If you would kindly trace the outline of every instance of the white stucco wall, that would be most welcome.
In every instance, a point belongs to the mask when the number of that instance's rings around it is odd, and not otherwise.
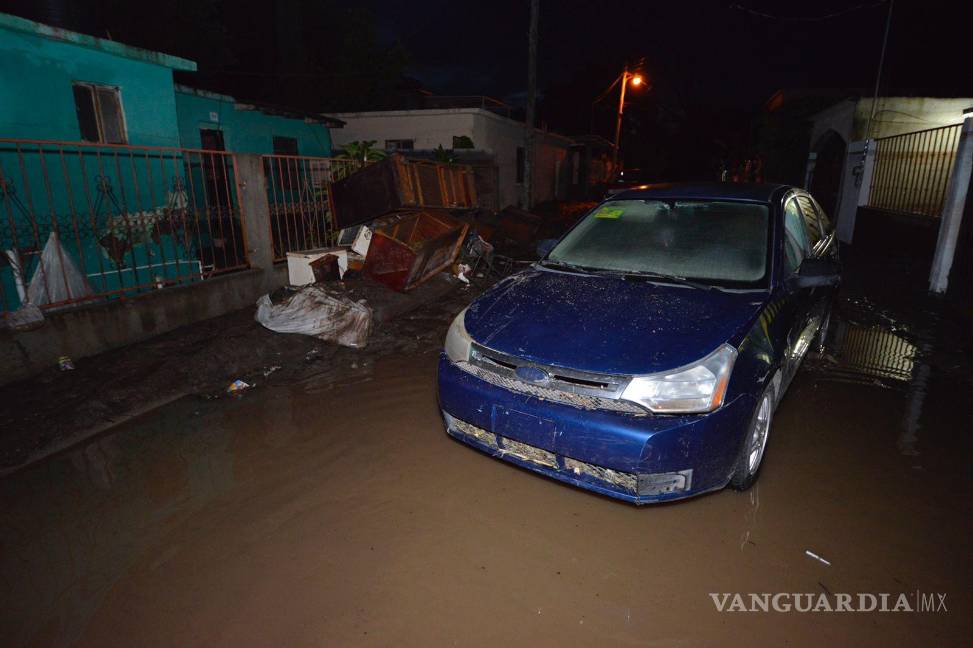
[[[876,138],[885,137],[961,123],[963,119],[963,111],[973,105],[973,98],[896,97],[880,97],[876,103],[876,112],[871,128],[871,137]],[[865,132],[872,106],[872,99],[863,98],[858,101],[855,116],[855,131],[851,137],[856,140],[864,139],[869,135]]]
[[[808,185],[814,171],[816,152],[830,130],[836,132],[846,143],[846,158],[842,173],[838,214],[838,236],[843,242],[852,243],[857,207],[866,204],[870,185],[875,146],[869,149],[867,162],[863,157],[867,132],[870,131],[873,139],[892,136],[961,123],[964,110],[973,106],[973,98],[895,97],[879,97],[875,104],[875,115],[869,126],[873,103],[871,98],[846,99],[814,115],[809,141],[810,151],[806,172]],[[856,182],[854,168],[862,165],[861,183]]]
[[[466,136],[472,139],[476,149],[492,154],[497,164],[501,207],[520,204],[522,187],[516,180],[517,148],[524,145],[524,124],[480,109],[443,109],[341,113],[333,115],[347,123],[343,128],[333,130],[332,135],[336,148],[353,141],[374,140],[380,148],[389,139],[412,139],[416,150],[430,150],[438,147],[451,148],[454,136]],[[536,135],[535,176],[534,201],[541,202],[564,197],[570,175],[568,152],[572,142],[569,138],[539,130]]]
[[[464,109],[440,110],[387,111],[348,113],[339,113],[334,116],[346,122],[345,126],[333,131],[334,142],[338,146],[354,141],[375,140],[379,148],[384,147],[385,140],[396,139],[414,139],[414,148],[422,150],[436,149],[440,144],[445,148],[451,148],[453,136],[465,135],[472,137],[474,131],[475,111]]]

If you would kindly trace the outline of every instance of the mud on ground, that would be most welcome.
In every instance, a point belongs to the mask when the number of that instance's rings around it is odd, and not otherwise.
[[[441,345],[450,320],[486,285],[482,279],[477,287],[465,287],[450,278],[445,291],[441,287],[411,304],[394,301],[392,315],[391,321],[377,322],[365,349],[349,349],[306,336],[274,333],[254,321],[254,307],[184,327],[130,346],[74,361],[74,371],[63,371],[54,366],[32,378],[2,387],[0,391],[0,472],[14,468],[110,428],[133,417],[187,395],[205,399],[227,398],[226,387],[235,380],[243,380],[254,389],[312,379],[321,387],[336,381],[368,380],[376,359],[391,354],[409,354]],[[365,290],[374,306],[382,291]],[[389,310],[386,303],[376,310]],[[246,397],[246,391],[234,397]]]

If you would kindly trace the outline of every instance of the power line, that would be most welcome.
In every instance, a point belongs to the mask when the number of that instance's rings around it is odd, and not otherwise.
[[[779,16],[759,11],[742,5],[738,3],[731,4],[728,8],[739,10],[761,18],[791,22],[819,22],[828,20],[842,16],[860,10],[874,8],[886,4],[890,0],[879,0],[875,2],[861,4],[836,12],[824,15],[811,17],[799,17]]]

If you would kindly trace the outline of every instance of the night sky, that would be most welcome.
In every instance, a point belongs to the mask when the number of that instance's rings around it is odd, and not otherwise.
[[[629,151],[643,151],[646,158],[681,150],[684,158],[746,154],[752,121],[768,98],[780,88],[831,89],[837,94],[872,94],[888,5],[887,1],[772,2],[767,0],[596,2],[541,0],[539,61],[540,121],[566,134],[598,133],[610,137],[615,94],[594,107],[591,102],[609,85],[625,63],[645,59],[644,70],[653,87],[632,94],[625,125]],[[417,89],[448,95],[489,95],[521,106],[525,98],[528,0],[457,1],[439,0],[337,2],[324,0],[269,3],[262,0],[204,0],[146,3],[111,0],[3,0],[4,11],[92,34],[192,58],[199,63],[200,73],[184,81],[248,99],[324,111],[406,107]],[[895,2],[882,93],[973,96],[973,76],[968,71],[970,3]]]

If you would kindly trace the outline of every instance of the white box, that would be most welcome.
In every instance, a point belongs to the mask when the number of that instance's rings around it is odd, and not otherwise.
[[[343,276],[347,268],[347,252],[345,248],[336,247],[334,248],[321,248],[291,252],[287,252],[288,274],[288,280],[291,285],[300,286],[311,284],[315,282],[313,271],[310,266],[311,263],[329,254],[337,256],[338,260],[339,275]]]

